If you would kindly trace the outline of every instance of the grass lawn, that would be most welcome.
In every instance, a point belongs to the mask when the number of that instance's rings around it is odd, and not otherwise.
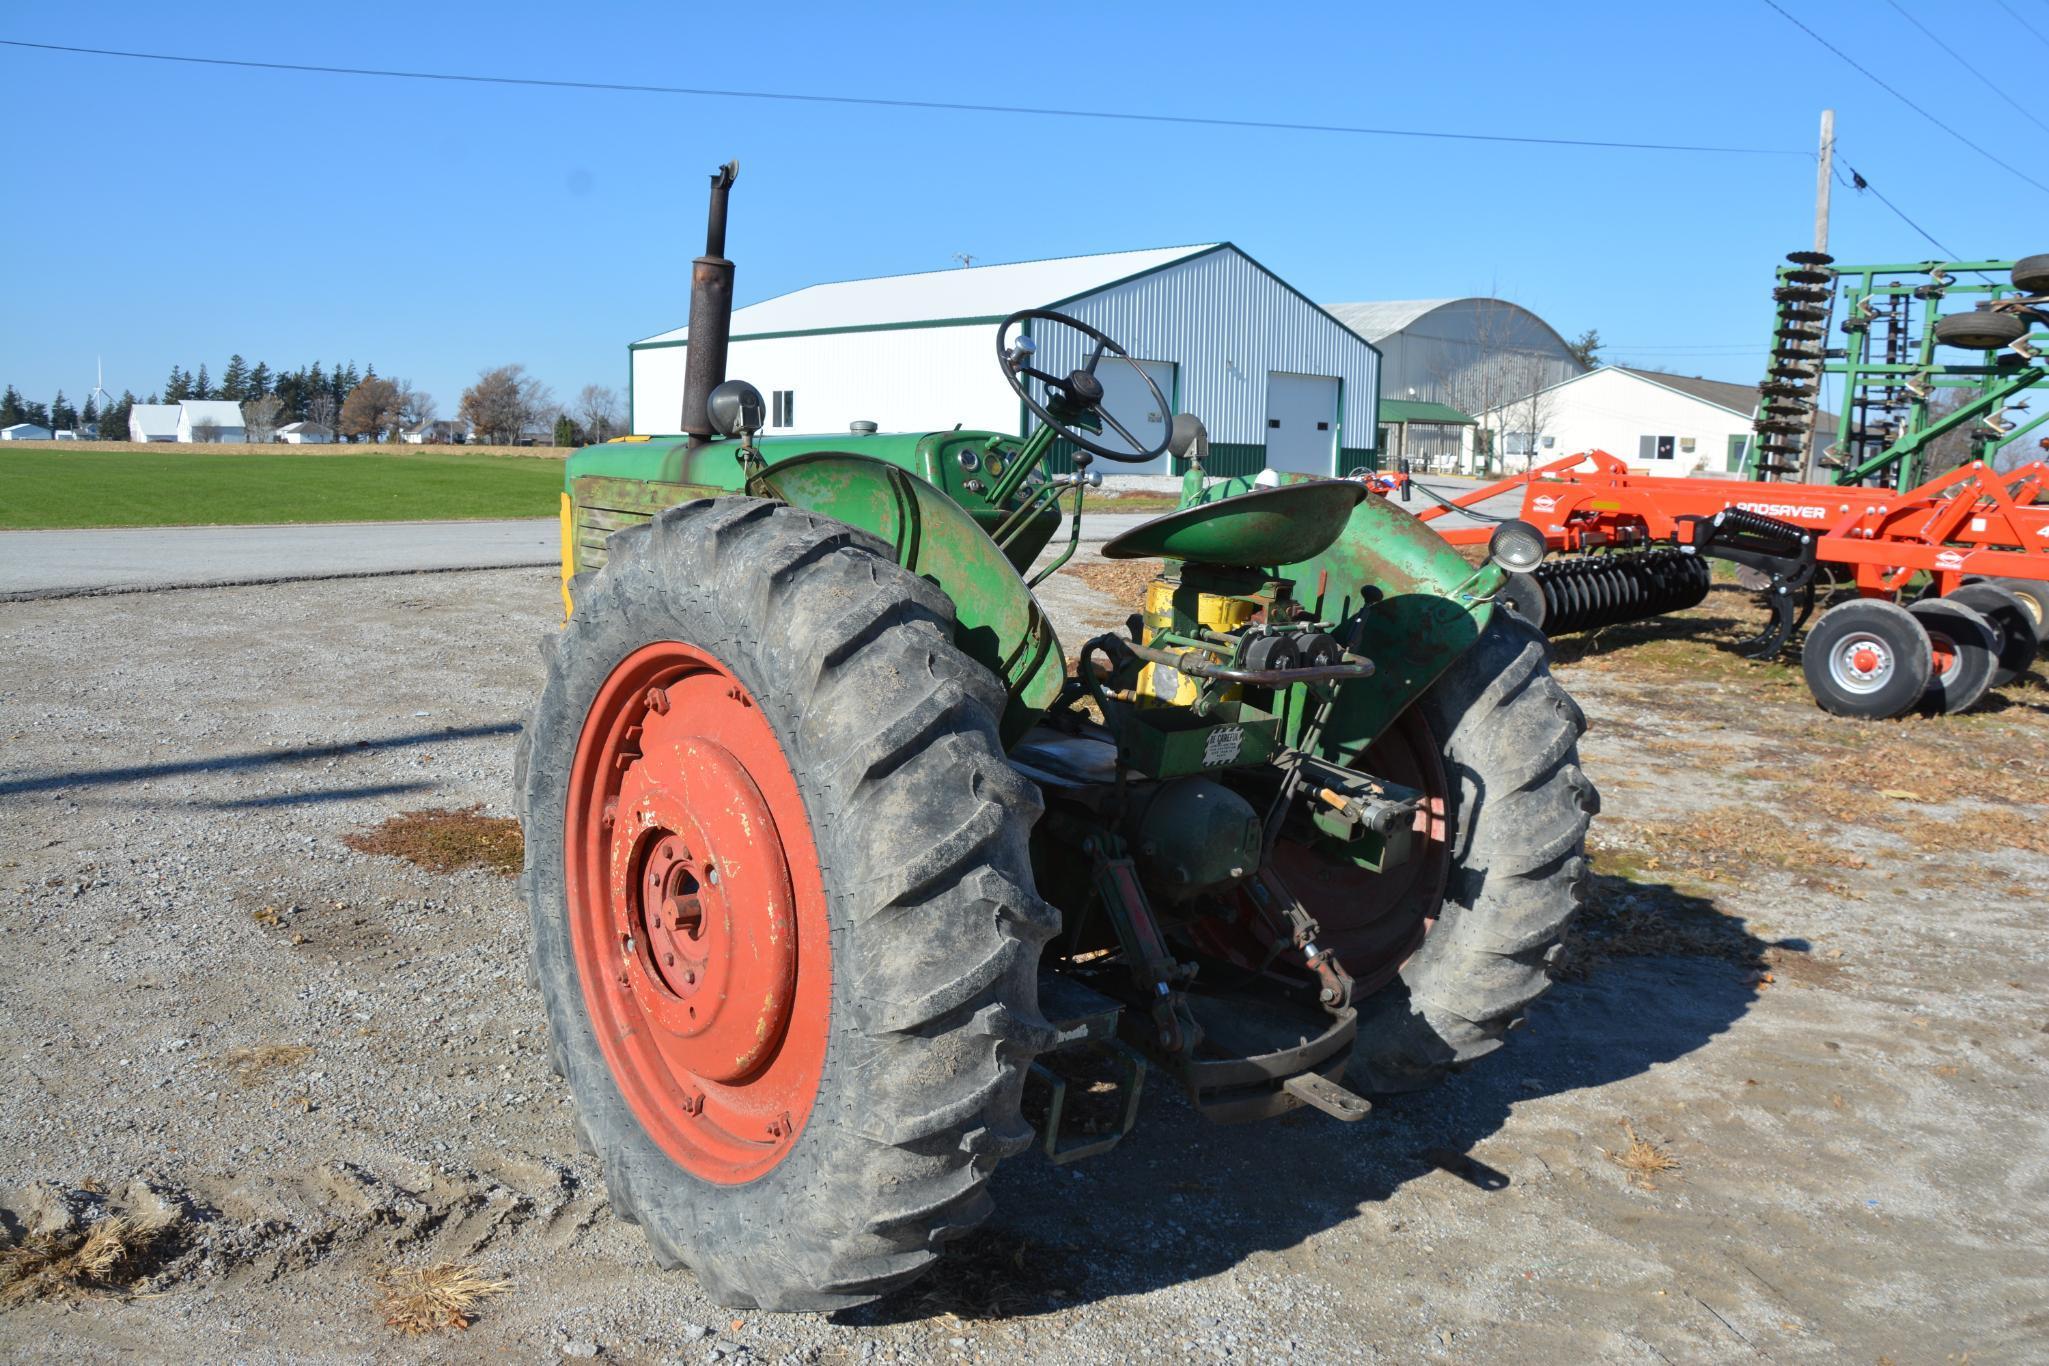
[[[307,456],[292,454],[191,454],[191,449],[72,451],[48,442],[31,448],[0,450],[0,529],[544,517],[556,515],[563,474],[560,459],[469,454],[376,452]]]

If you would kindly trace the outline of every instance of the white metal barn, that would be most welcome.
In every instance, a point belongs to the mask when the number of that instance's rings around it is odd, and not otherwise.
[[[53,439],[52,429],[33,423],[23,422],[0,428],[0,440],[13,441],[47,441]]]
[[[1375,348],[1232,244],[1220,243],[1015,263],[816,285],[735,310],[727,374],[753,383],[769,400],[772,433],[833,432],[865,419],[887,430],[939,430],[959,426],[1026,434],[1028,415],[999,372],[995,340],[1002,318],[1024,308],[1054,308],[1101,329],[1140,359],[1173,408],[1201,416],[1212,438],[1212,473],[1251,473],[1266,467],[1329,475],[1371,461],[1381,362]],[[679,429],[687,327],[631,344],[630,409],[634,434],[671,435]],[[1173,413],[1158,411],[1131,366],[1106,362],[1099,370],[1111,412],[1148,445],[1162,435]],[[1040,326],[1038,367],[1058,374],[1082,364],[1082,337],[1069,328]],[[1113,473],[1170,472],[1165,456],[1148,466],[1098,466]]]
[[[129,417],[129,440],[137,442],[173,442],[179,439],[178,435],[180,404],[138,404],[131,406]]]
[[[1603,450],[1648,473],[1678,476],[1728,474],[1741,469],[1760,395],[1751,386],[1617,366],[1604,366],[1542,391],[1534,402],[1515,402],[1502,411],[1479,414],[1483,424],[1527,425],[1532,408],[1542,429],[1533,443],[1535,464],[1564,455]],[[1524,468],[1519,455],[1511,463],[1510,473]],[[1835,419],[1824,415],[1823,425],[1832,430]]]
[[[225,400],[186,400],[181,402],[177,431],[177,441],[184,442],[241,443],[246,441],[246,430],[239,403]]]

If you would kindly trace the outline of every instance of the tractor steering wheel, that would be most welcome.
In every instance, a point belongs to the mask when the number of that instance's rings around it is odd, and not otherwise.
[[[1156,445],[1147,448],[1104,407],[1104,388],[1095,371],[1106,353],[1128,364],[1143,379],[1162,414],[1169,413],[1168,401],[1150,374],[1122,346],[1090,324],[1049,309],[1026,309],[1013,313],[1000,325],[996,342],[1002,374],[1027,407],[1058,436],[1104,459],[1127,463],[1147,463],[1168,451],[1172,424]],[[1030,365],[1037,346],[1026,336],[1014,344],[1008,339],[1013,328],[1029,320],[1055,322],[1080,332],[1096,344],[1083,367],[1060,378]],[[1132,450],[1116,451],[1069,425],[1048,408],[1051,403],[1067,410],[1068,418],[1092,412],[1104,426],[1125,440]],[[1035,380],[1045,387],[1046,399],[1035,398],[1026,381]]]

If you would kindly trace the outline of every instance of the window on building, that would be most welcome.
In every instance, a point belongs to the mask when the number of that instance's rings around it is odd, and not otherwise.
[[[1502,453],[1506,456],[1524,456],[1533,453],[1535,448],[1532,434],[1528,432],[1508,431],[1503,434]]]
[[[793,405],[793,390],[774,390],[772,396],[771,427],[788,428],[794,426]]]
[[[1727,436],[1726,470],[1733,473],[1742,471],[1748,451],[1749,434],[1737,433]]]
[[[1659,460],[1671,460],[1675,458],[1677,441],[1675,437],[1668,435],[1644,435],[1639,438],[1639,459],[1644,461]]]

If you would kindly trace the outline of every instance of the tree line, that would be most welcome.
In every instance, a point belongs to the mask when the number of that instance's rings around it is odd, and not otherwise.
[[[239,354],[232,356],[216,382],[203,361],[195,372],[174,363],[163,386],[140,400],[129,390],[99,406],[90,396],[82,409],[69,402],[61,389],[48,404],[26,400],[12,383],[0,395],[0,428],[27,421],[53,430],[88,430],[107,440],[127,440],[131,411],[137,403],[172,404],[187,400],[223,400],[240,404],[247,436],[253,443],[275,440],[277,429],[293,422],[312,422],[350,440],[389,441],[438,417],[435,397],[404,379],[379,376],[373,364],[359,371],[353,361],[327,369],[318,361],[291,371],[275,371],[261,360],[252,366]],[[558,401],[550,388],[517,364],[487,368],[463,393],[457,413],[480,441],[495,444],[578,444],[609,439],[626,431],[618,393],[601,385],[585,385],[571,404]]]

